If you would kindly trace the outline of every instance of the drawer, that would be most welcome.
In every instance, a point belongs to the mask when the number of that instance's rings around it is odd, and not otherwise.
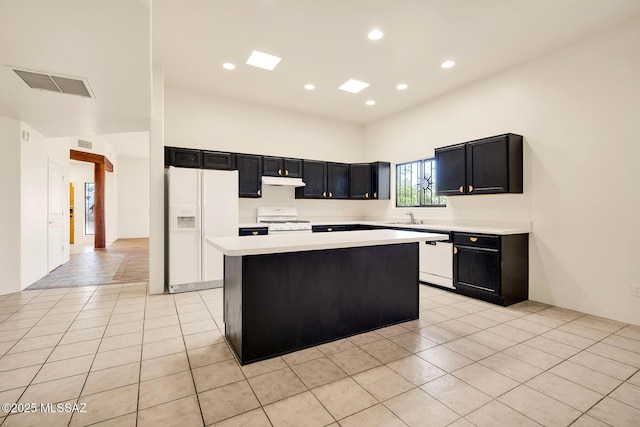
[[[266,227],[249,227],[245,228],[240,228],[239,231],[239,236],[243,236],[262,235],[267,235],[268,233],[268,228]]]
[[[321,226],[312,226],[312,231],[315,232],[330,232],[345,231],[349,231],[349,226],[347,225],[323,225]]]
[[[462,245],[472,247],[478,247],[495,249],[499,249],[500,240],[499,236],[483,234],[467,233],[462,233],[454,232],[454,245]]]

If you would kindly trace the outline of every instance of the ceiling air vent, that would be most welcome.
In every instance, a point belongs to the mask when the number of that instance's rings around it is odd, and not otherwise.
[[[58,76],[44,73],[15,69],[12,68],[15,73],[30,87],[34,89],[46,90],[61,93],[77,95],[85,97],[93,98],[92,92],[89,85],[88,81],[81,79]]]
[[[92,142],[83,140],[78,140],[78,147],[89,149],[92,149]]]

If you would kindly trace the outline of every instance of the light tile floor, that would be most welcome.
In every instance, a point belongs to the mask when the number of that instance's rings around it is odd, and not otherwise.
[[[0,296],[0,403],[37,404],[53,403],[86,404],[84,413],[0,413],[2,427],[36,425],[59,426],[243,426],[486,426],[640,426],[640,327],[531,302],[503,308],[426,286],[420,286],[420,319],[241,367],[236,362],[222,335],[222,293],[221,289],[173,295],[148,296],[146,282],[139,283],[38,290]]]

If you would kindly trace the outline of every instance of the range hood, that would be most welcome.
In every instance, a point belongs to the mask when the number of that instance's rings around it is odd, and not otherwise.
[[[262,176],[262,182],[264,185],[281,186],[287,186],[302,187],[307,185],[299,178],[277,177],[267,176]]]

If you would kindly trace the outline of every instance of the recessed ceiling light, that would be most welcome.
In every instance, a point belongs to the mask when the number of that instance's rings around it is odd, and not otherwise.
[[[402,84],[399,84],[395,87],[399,90],[404,90],[408,88],[408,85],[404,83],[400,83]]]
[[[281,60],[281,58],[268,54],[258,51],[254,50],[246,62],[246,64],[254,66],[260,68],[268,70],[273,70],[278,64]]]
[[[305,89],[311,91],[309,90],[313,90],[315,89],[315,85],[311,84],[306,84],[304,87]]]
[[[223,66],[224,69],[229,70],[234,70],[236,68],[234,64],[230,63],[224,63]]]
[[[447,60],[441,64],[441,67],[445,69],[451,68],[455,65],[455,61],[451,60]]]
[[[373,100],[368,100],[364,103],[368,106],[372,106],[376,104],[377,103]]]
[[[342,84],[338,89],[352,93],[357,93],[368,87],[371,84],[353,79],[349,79],[349,80]]]
[[[383,36],[384,35],[382,31],[378,29],[372,29],[368,34],[368,38],[371,40],[375,41],[380,40]]]

